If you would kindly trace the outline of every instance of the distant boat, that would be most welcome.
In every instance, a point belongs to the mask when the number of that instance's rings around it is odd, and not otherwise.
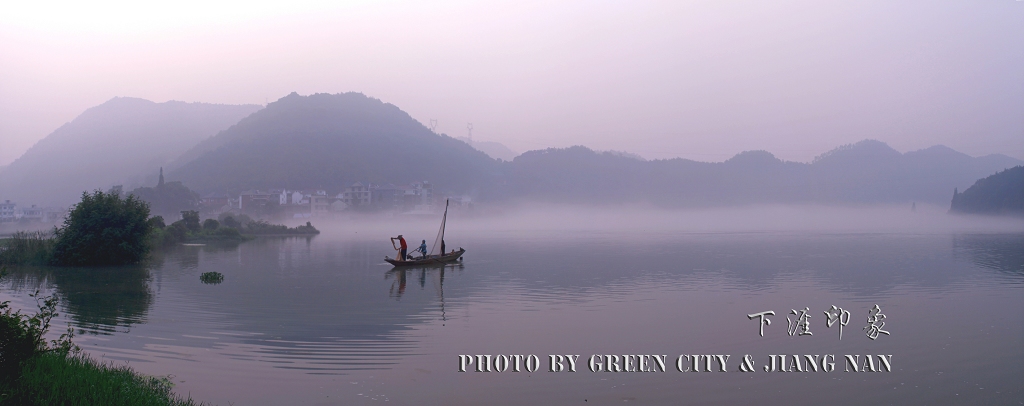
[[[439,232],[438,237],[435,241],[435,249],[438,244],[442,244],[441,251],[437,254],[427,255],[424,257],[414,259],[408,258],[404,262],[403,260],[393,259],[389,257],[385,257],[385,261],[396,267],[419,266],[444,264],[459,261],[466,250],[460,247],[459,250],[445,253],[443,247],[444,234],[445,230],[448,206],[448,202],[446,199],[446,205]]]

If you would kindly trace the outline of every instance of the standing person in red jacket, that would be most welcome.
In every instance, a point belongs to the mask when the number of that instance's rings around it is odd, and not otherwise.
[[[404,239],[402,235],[398,235],[397,237],[391,238],[393,245],[395,240],[398,240],[400,244],[400,256],[402,261],[407,261],[407,248],[408,248],[406,240]]]

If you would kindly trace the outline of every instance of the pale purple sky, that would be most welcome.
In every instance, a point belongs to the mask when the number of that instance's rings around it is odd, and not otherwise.
[[[1001,152],[1024,160],[1024,1],[677,1],[655,2],[629,1],[456,1],[431,4],[409,1],[293,1],[277,3],[197,1],[150,2],[101,0],[71,4],[43,1],[0,4],[0,165],[8,164],[41,138],[90,107],[117,96],[194,102],[263,104],[295,91],[301,94],[357,91],[396,105],[424,123],[439,119],[438,131],[465,137],[467,122],[473,122],[476,140],[498,141],[518,151],[576,145],[633,152],[648,158],[680,157],[718,162],[744,150],[765,149],[786,160],[807,161],[830,148],[868,138],[879,139],[904,152],[941,143],[974,156]]]

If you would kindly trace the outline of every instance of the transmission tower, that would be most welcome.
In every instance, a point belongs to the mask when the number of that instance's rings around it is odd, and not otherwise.
[[[470,141],[471,143],[472,141],[472,135],[473,125],[472,123],[468,123],[467,125],[468,133],[468,137]]]
[[[437,126],[438,122],[438,120],[436,119],[430,119],[430,123],[429,127],[432,132],[436,132],[435,130]]]

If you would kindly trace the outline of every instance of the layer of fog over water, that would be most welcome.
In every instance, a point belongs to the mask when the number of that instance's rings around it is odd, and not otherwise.
[[[547,207],[450,213],[446,238],[449,249],[467,248],[464,262],[454,266],[396,271],[382,259],[394,254],[387,237],[403,233],[414,247],[435,235],[439,218],[386,217],[313,221],[324,233],[312,238],[264,238],[232,246],[181,246],[159,254],[144,266],[110,269],[19,268],[4,282],[0,297],[26,309],[34,306],[28,295],[37,287],[62,298],[62,316],[53,333],[69,322],[80,332],[75,341],[96,359],[129,365],[146,374],[173,375],[176,392],[218,404],[369,404],[386,401],[404,404],[587,404],[769,403],[806,404],[1018,404],[1024,397],[1024,223],[1018,219],[949,216],[940,208],[757,207],[670,213],[640,208]],[[585,362],[593,354],[667,354],[667,373],[591,373]],[[538,372],[457,372],[460,354],[536,354],[542,361]],[[769,354],[836,354],[834,372],[763,372]],[[681,354],[729,354],[728,372],[676,372],[675,359]],[[892,372],[845,372],[845,354],[892,354]],[[869,308],[877,304],[886,316],[884,329],[892,333],[871,341],[864,333]],[[788,336],[786,313],[808,307],[811,336]],[[546,373],[548,354],[579,354],[577,372]],[[837,324],[827,328],[824,311],[834,304],[852,313],[840,341]],[[768,310],[776,311],[762,338],[748,314]],[[223,284],[203,285],[198,275],[211,270],[225,274]],[[743,354],[751,354],[757,372],[739,372]]]

